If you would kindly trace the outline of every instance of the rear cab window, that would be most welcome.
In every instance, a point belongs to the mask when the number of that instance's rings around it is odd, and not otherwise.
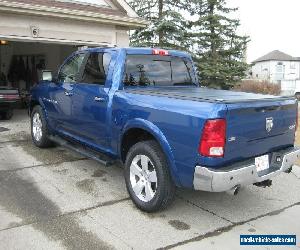
[[[125,71],[123,80],[124,86],[190,86],[197,85],[196,80],[195,74],[192,63],[188,58],[172,56],[144,55],[127,55]]]

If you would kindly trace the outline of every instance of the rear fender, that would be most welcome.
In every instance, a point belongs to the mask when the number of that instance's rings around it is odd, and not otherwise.
[[[160,145],[165,155],[168,162],[171,175],[174,182],[176,186],[180,187],[181,186],[180,179],[177,173],[178,173],[173,154],[172,150],[167,140],[167,139],[159,128],[155,125],[149,121],[142,119],[138,118],[128,122],[124,127],[122,131],[120,140],[119,140],[121,143],[123,135],[129,130],[135,128],[142,129],[146,131],[154,137]],[[120,142],[119,148],[119,152],[121,152],[121,144]]]

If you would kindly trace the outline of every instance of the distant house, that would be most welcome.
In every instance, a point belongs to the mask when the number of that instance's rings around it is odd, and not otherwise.
[[[253,65],[250,74],[250,78],[260,80],[267,80],[273,83],[281,83],[284,81],[292,82],[296,82],[296,80],[300,80],[300,58],[291,56],[282,52],[278,50],[275,50],[253,61]]]

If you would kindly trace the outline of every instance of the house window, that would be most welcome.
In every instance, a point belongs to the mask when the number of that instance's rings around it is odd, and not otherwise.
[[[278,62],[276,66],[276,72],[278,73],[282,73],[284,71],[284,67],[282,62]]]
[[[290,67],[290,69],[296,69],[296,65],[295,62],[291,62]]]

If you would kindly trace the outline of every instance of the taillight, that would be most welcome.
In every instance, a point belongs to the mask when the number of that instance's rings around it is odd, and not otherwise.
[[[223,157],[224,155],[225,146],[226,138],[226,120],[224,119],[216,119],[212,120],[207,120],[204,126],[200,143],[198,150],[199,152],[202,156],[213,157]]]
[[[155,55],[165,56],[169,55],[169,52],[166,50],[157,49],[153,49],[152,54]]]

